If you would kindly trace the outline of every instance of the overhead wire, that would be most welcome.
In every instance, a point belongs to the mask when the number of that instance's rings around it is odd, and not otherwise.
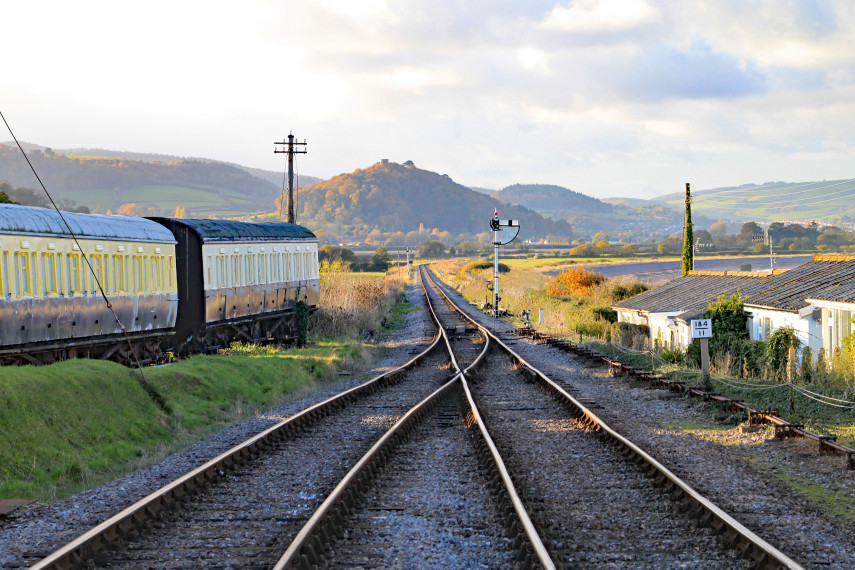
[[[90,260],[80,243],[74,231],[61,211],[24,150],[1,110],[0,115],[6,127],[51,204],[59,216],[77,246],[106,305],[116,322],[129,348],[129,356],[135,364],[141,377],[141,383],[143,387],[164,411],[169,411],[166,403],[147,381],[139,360],[136,356],[136,351],[127,333],[127,329],[114,309]]]

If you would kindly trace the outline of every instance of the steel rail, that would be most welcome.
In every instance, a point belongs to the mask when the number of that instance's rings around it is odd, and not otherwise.
[[[327,546],[335,532],[335,528],[353,507],[367,485],[370,478],[383,466],[395,447],[402,441],[431,408],[457,384],[460,376],[459,372],[449,381],[411,409],[394,424],[350,470],[310,518],[291,543],[288,548],[272,569],[277,570],[299,567],[311,569],[320,561]]]
[[[578,415],[584,416],[585,420],[621,448],[624,455],[634,456],[636,463],[647,465],[648,474],[655,477],[658,481],[676,500],[680,501],[681,510],[690,510],[697,514],[698,520],[718,532],[726,532],[731,540],[731,547],[739,546],[738,551],[743,557],[751,559],[759,567],[779,569],[804,570],[801,565],[751,531],[708,499],[695,490],[649,454],[620,434],[562,388],[505,344],[495,335],[463,312],[450,298],[441,287],[436,286],[444,298],[465,318],[479,328],[499,346],[516,360],[533,376],[547,386],[552,393],[559,396],[563,402],[573,407]],[[431,275],[428,280],[435,283]]]
[[[486,330],[460,311],[458,307],[452,302],[428,275],[428,279],[433,286],[455,311],[462,315],[464,319],[474,324],[485,339],[485,347],[476,359],[465,370],[461,371],[451,350],[450,343],[448,347],[456,369],[460,374],[460,378],[468,403],[472,417],[473,423],[477,425],[486,448],[494,464],[514,513],[521,527],[521,532],[527,540],[538,562],[548,570],[554,570],[556,566],[534,525],[517,491],[509,472],[499,451],[488,431],[472,394],[465,376],[469,371],[473,370],[483,364],[490,349],[490,341],[491,337]],[[422,265],[420,275],[428,305],[439,325],[432,303],[426,289],[424,281],[426,270]],[[448,343],[447,335],[440,324],[439,328]]]
[[[88,559],[98,558],[101,552],[118,544],[123,538],[170,505],[222,475],[226,469],[261,453],[263,447],[277,442],[318,418],[330,413],[338,407],[381,388],[385,382],[391,382],[416,365],[439,346],[443,335],[438,333],[428,348],[401,366],[377,376],[366,382],[329,398],[306,409],[241,443],[159,489],[96,526],[30,567],[35,570],[53,569],[64,570],[83,567]]]
[[[311,569],[317,565],[347,513],[353,509],[358,496],[371,477],[381,468],[394,448],[425,415],[427,409],[431,407],[455,385],[459,382],[467,396],[471,414],[478,426],[483,441],[511,505],[510,512],[506,512],[506,523],[519,522],[522,529],[518,528],[516,545],[520,551],[519,559],[525,559],[529,566],[532,558],[525,545],[529,545],[540,563],[549,570],[553,570],[555,566],[526,512],[496,447],[485,428],[479,412],[470,394],[446,333],[422,280],[421,284],[429,311],[446,345],[455,373],[450,381],[404,415],[353,467],[302,528],[275,566],[274,570],[297,568]],[[488,352],[490,338],[484,335],[485,347],[468,370],[483,362]]]

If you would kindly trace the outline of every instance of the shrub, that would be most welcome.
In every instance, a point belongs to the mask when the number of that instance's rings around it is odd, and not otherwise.
[[[782,327],[773,332],[769,337],[766,343],[766,361],[767,369],[774,379],[782,381],[787,379],[788,356],[790,347],[798,349],[801,344],[792,327]]]
[[[490,269],[492,270],[494,266],[494,262],[490,261],[474,261],[467,264],[463,267],[463,271],[468,272],[474,272],[480,270]],[[510,267],[500,262],[499,265],[499,273],[510,273]]]
[[[604,282],[606,278],[602,274],[586,270],[583,266],[565,271],[558,274],[554,280],[548,283],[547,288],[547,293],[554,296],[569,295],[575,295],[579,296],[587,294],[594,287]]]
[[[617,323],[617,312],[613,309],[609,307],[596,307],[591,310],[594,316],[606,321],[610,323]],[[623,324],[629,324],[627,323],[620,323]]]
[[[645,291],[649,290],[649,286],[642,282],[638,281],[628,284],[620,282],[616,280],[611,292],[612,298],[614,302],[619,302],[625,299],[639,294]]]

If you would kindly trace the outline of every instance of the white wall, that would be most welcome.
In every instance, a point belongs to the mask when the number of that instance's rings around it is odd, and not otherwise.
[[[745,311],[750,315],[749,332],[751,340],[766,340],[770,334],[783,327],[791,327],[803,346],[810,346],[814,356],[823,345],[821,323],[816,321],[810,314],[801,319],[798,313],[773,309],[745,306]]]

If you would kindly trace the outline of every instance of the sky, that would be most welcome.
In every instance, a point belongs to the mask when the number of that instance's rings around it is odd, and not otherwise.
[[[149,0],[141,2],[43,0],[32,2],[4,1],[0,78],[0,108],[20,140],[60,149],[81,147],[202,157],[276,171],[286,169],[285,157],[272,151],[290,132],[307,143],[308,154],[297,157],[298,173],[325,178],[367,167],[384,158],[445,174],[467,186],[497,189],[516,183],[557,184],[595,197],[650,197],[683,190],[687,181],[696,189],[769,182],[855,178],[855,3],[850,0],[278,0]]]

